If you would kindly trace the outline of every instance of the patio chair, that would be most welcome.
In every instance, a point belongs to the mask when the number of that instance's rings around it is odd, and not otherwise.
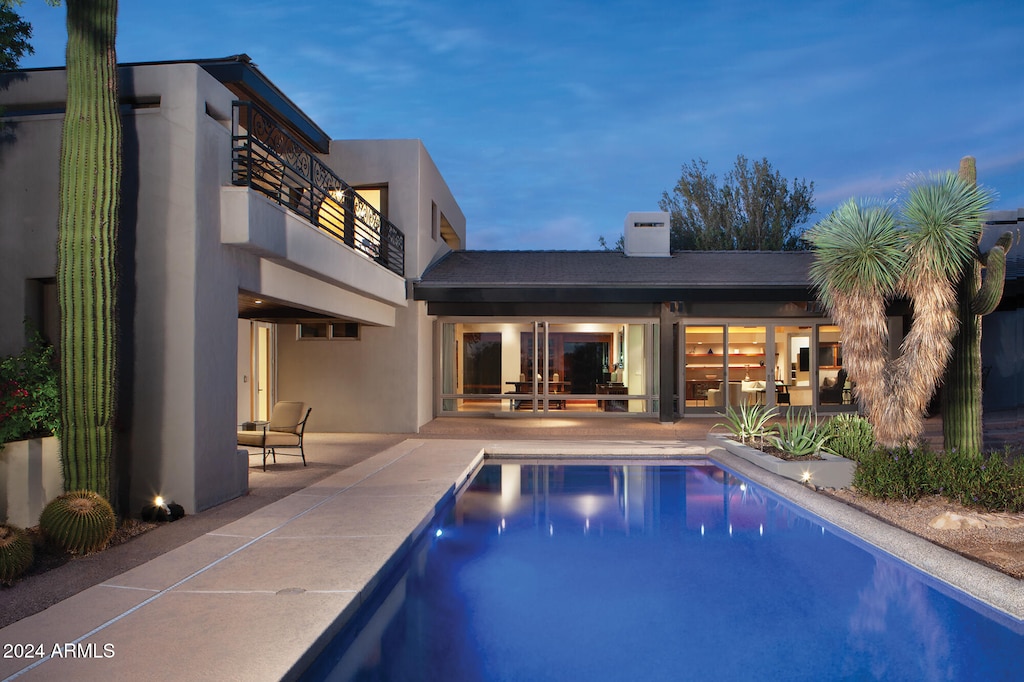
[[[282,401],[276,403],[273,408],[270,421],[262,424],[259,428],[238,431],[238,445],[262,448],[263,470],[265,472],[268,454],[276,464],[277,449],[285,448],[298,449],[300,453],[281,453],[302,457],[303,466],[307,465],[304,454],[303,443],[304,429],[312,408],[306,409],[304,402]]]

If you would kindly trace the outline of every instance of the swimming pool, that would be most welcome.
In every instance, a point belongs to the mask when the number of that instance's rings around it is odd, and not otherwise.
[[[937,582],[708,461],[683,464],[516,462],[486,463],[413,548],[407,560],[306,673],[306,679],[568,680],[637,679],[1018,679],[1024,662],[1024,626]]]

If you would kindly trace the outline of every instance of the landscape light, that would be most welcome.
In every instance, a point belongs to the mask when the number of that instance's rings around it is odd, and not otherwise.
[[[168,522],[177,520],[185,515],[183,507],[173,502],[168,503],[161,495],[157,495],[154,499],[153,505],[144,506],[141,512],[141,517],[143,521],[152,522]]]

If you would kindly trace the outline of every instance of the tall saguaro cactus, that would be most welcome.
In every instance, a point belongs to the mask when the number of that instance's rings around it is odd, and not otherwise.
[[[117,276],[115,264],[121,173],[121,134],[115,44],[118,0],[66,0],[68,41],[66,53],[67,103],[63,127],[60,164],[57,286],[61,319],[61,453],[65,490],[89,489],[109,499],[115,417],[117,354],[116,342]]]
[[[974,257],[967,264],[957,284],[959,328],[952,340],[953,348],[947,368],[942,398],[944,449],[980,453],[983,447],[981,346],[982,330],[981,318],[995,310],[1002,296],[1005,278],[1006,256],[1012,243],[1012,233],[1006,231],[987,253],[983,253],[976,247]],[[961,160],[958,173],[961,179],[973,185],[977,182],[976,161],[969,155]]]

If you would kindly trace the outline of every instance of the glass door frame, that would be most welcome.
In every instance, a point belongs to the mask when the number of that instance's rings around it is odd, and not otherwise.
[[[679,343],[675,359],[677,386],[686,386],[686,328],[691,326],[722,327],[724,332],[723,349],[729,349],[729,327],[763,327],[765,331],[765,405],[769,407],[779,407],[781,412],[791,409],[831,412],[856,410],[856,404],[826,405],[823,411],[818,394],[818,349],[820,327],[836,326],[835,322],[828,318],[818,316],[814,317],[754,317],[748,318],[680,317],[675,321],[679,326]],[[776,383],[774,371],[768,372],[768,358],[774,358],[776,349],[775,328],[782,326],[810,326],[810,382],[812,399],[809,405],[778,406],[776,399]],[[705,417],[716,414],[714,407],[686,405],[685,388],[680,388],[683,394],[678,398],[682,417]],[[728,362],[724,362],[723,375],[723,386],[730,380]]]
[[[435,319],[435,416],[465,416],[493,414],[493,410],[462,411],[459,406],[462,400],[468,398],[481,398],[499,401],[506,406],[502,411],[513,417],[559,416],[586,417],[656,417],[660,396],[656,393],[658,382],[656,357],[659,323],[659,318],[560,317],[522,316],[491,316],[485,317],[441,316]],[[642,394],[615,396],[622,401],[644,401],[645,411],[630,412],[578,411],[567,412],[557,407],[572,401],[563,393],[552,393],[551,378],[547,369],[552,365],[551,340],[553,326],[588,324],[613,325],[619,329],[628,325],[640,325],[643,329],[642,343],[644,356],[641,369],[644,381]],[[532,327],[532,371],[528,381],[530,394],[508,393],[473,396],[444,391],[446,372],[458,372],[458,362],[446,362],[444,355],[457,345],[451,337],[446,343],[445,325],[518,325]],[[573,400],[610,400],[605,395],[573,394]],[[518,402],[525,403],[521,409],[514,409]],[[545,369],[538,378],[538,370],[541,366]],[[531,333],[524,328],[521,333]],[[453,387],[458,383],[448,381]]]
[[[277,324],[253,320],[251,324],[250,363],[250,407],[251,419],[255,421],[269,421],[271,410],[275,400],[276,384],[276,342]]]

